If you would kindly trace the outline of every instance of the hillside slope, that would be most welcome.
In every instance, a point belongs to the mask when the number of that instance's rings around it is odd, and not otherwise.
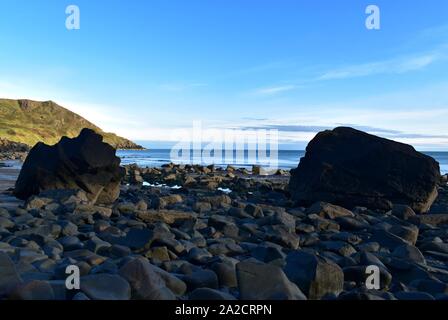
[[[76,137],[83,128],[89,128],[94,130],[104,136],[104,141],[119,149],[142,149],[142,147],[127,139],[118,136],[112,133],[106,133],[90,122],[78,115],[66,109],[51,101],[42,102],[27,100],[22,100],[0,99],[0,137],[15,142],[25,143],[30,146],[34,146],[39,141],[52,145],[58,142],[62,136]]]

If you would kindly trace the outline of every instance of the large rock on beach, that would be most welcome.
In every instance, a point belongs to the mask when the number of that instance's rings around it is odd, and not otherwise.
[[[261,263],[252,261],[242,261],[236,265],[236,269],[241,298],[243,300],[306,300],[306,297],[298,287],[288,279],[280,267],[274,265]]]
[[[292,171],[289,188],[293,200],[304,205],[310,205],[317,201],[323,201],[339,205],[350,209],[356,206],[363,206],[373,209],[390,210],[393,204],[409,205],[417,213],[427,212],[437,196],[437,187],[440,180],[439,164],[432,158],[416,151],[412,146],[371,135],[348,127],[339,127],[333,130],[328,130],[318,133],[306,148],[306,155],[301,159],[297,168]]]
[[[124,265],[119,271],[120,276],[127,280],[130,284],[132,289],[132,296],[134,299],[149,300],[174,300],[175,296],[166,286],[165,282],[154,269],[154,267],[149,263],[147,259],[141,258],[136,258]]]
[[[284,270],[289,279],[296,284],[306,294],[309,299],[320,299],[328,294],[337,296],[343,291],[344,277],[342,269],[336,264],[314,254],[310,252],[302,251],[293,251],[287,256],[286,263]]]
[[[108,144],[103,142],[103,137],[90,129],[83,129],[78,137],[72,139],[64,137],[56,144],[51,146],[38,142],[31,150],[23,165],[19,176],[16,182],[14,194],[21,199],[26,199],[43,191],[57,189],[79,189],[85,191],[89,200],[93,203],[100,203],[105,204],[114,202],[118,198],[120,182],[124,174],[124,169],[120,167],[120,160],[115,154],[115,149]]]
[[[22,283],[22,280],[15,267],[13,262],[9,256],[5,253],[0,251],[0,299],[8,295],[16,287]]]
[[[121,277],[117,275],[105,274],[94,274],[83,277],[80,279],[81,289],[90,299],[97,300],[129,300],[131,297],[131,288],[129,284],[126,280]]]

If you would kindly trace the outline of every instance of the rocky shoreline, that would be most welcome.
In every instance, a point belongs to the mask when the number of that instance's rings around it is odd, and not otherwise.
[[[24,299],[305,299],[446,299],[448,287],[448,248],[446,242],[448,235],[448,215],[438,213],[448,208],[448,187],[440,186],[440,195],[434,206],[436,214],[416,215],[410,207],[396,206],[390,211],[374,211],[360,207],[350,211],[339,206],[318,202],[307,208],[294,207],[287,194],[288,174],[276,176],[254,176],[249,172],[232,168],[222,169],[212,167],[167,165],[159,169],[128,166],[118,201],[112,205],[91,205],[82,191],[49,192],[31,198],[16,209],[0,209],[0,290],[2,298]],[[365,285],[365,267],[372,264],[381,266],[381,290],[366,290]],[[81,290],[65,290],[66,266],[75,264],[81,269]]]
[[[347,208],[318,200],[308,206],[299,206],[291,197],[289,187],[290,173],[283,170],[268,176],[258,175],[258,167],[253,170],[207,166],[170,164],[157,168],[140,168],[135,165],[126,166],[118,198],[110,204],[93,203],[85,191],[63,189],[46,191],[30,197],[16,208],[0,208],[0,299],[48,299],[67,300],[105,299],[232,300],[284,299],[297,300],[315,299],[336,300],[448,300],[448,189],[446,175],[437,186],[438,196],[428,213],[418,215],[410,206],[394,203],[388,211],[358,206]],[[67,290],[66,285],[66,267],[75,264],[81,272],[81,290]],[[380,289],[366,289],[366,267],[378,266],[380,274]]]
[[[10,141],[6,139],[0,138],[0,161],[17,160],[19,160],[24,161],[30,149],[28,145],[21,143]]]

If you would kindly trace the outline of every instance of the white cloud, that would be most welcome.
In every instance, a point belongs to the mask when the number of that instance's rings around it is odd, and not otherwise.
[[[302,104],[286,103],[281,106],[283,110],[296,110],[284,116],[280,113],[276,116],[269,116],[269,114],[258,114],[260,120],[243,119],[242,121],[234,122],[228,125],[236,128],[240,127],[285,126],[330,127],[334,127],[346,124],[355,124],[359,127],[381,128],[383,130],[366,130],[374,134],[413,145],[420,150],[448,150],[448,130],[446,124],[448,117],[448,83],[440,83],[431,85],[383,94],[368,96],[361,98],[340,100],[329,103]],[[279,138],[298,142],[308,140],[312,133],[303,132],[299,133],[282,131]],[[398,131],[395,135],[392,131]]]
[[[417,56],[399,58],[356,65],[348,66],[343,68],[327,71],[315,80],[329,80],[353,78],[382,74],[398,74],[420,70],[430,65],[443,58],[445,56],[439,52],[435,52]]]
[[[254,91],[252,92],[256,95],[265,95],[263,96],[270,95],[275,95],[280,93],[289,91],[294,90],[299,88],[299,86],[295,85],[284,85],[282,86],[276,86],[261,88],[257,89]]]

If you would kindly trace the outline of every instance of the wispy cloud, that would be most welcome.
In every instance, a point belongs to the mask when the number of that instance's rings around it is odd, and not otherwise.
[[[349,66],[333,70],[326,72],[317,78],[316,80],[330,80],[363,77],[381,74],[400,74],[408,72],[420,70],[442,59],[445,55],[440,52],[433,52],[422,55],[402,58],[402,57],[393,59],[368,63]]]
[[[448,131],[446,127],[446,120],[448,116],[448,82],[443,82],[420,87],[411,87],[405,90],[395,91],[387,93],[370,95],[352,99],[334,100],[330,102],[308,103],[304,104],[293,102],[284,104],[283,108],[291,111],[286,114],[282,113],[274,114],[268,112],[260,113],[260,119],[244,119],[238,122],[233,121],[227,124],[231,128],[242,129],[246,128],[257,129],[278,129],[281,141],[288,141],[293,144],[311,140],[317,132],[339,126],[348,126],[380,136],[412,145],[420,150],[448,150]]]
[[[276,86],[260,88],[253,91],[253,94],[260,96],[269,96],[278,94],[289,91],[295,90],[301,87],[294,85],[282,85],[280,86]]]
[[[317,132],[325,130],[330,130],[337,126],[347,126],[352,127],[359,130],[370,132],[380,133],[387,134],[397,134],[401,133],[400,131],[380,128],[362,125],[350,124],[336,124],[332,126],[310,125],[290,125],[268,124],[266,125],[262,125],[257,128],[266,129],[276,129],[280,131],[293,132]]]
[[[264,118],[250,117],[244,117],[240,118],[243,120],[254,121],[264,121],[269,120],[268,118]]]
[[[292,91],[317,82],[332,80],[341,80],[379,75],[396,74],[402,74],[410,72],[422,70],[440,61],[448,59],[448,44],[438,45],[438,47],[430,52],[405,56],[400,56],[385,60],[377,61],[345,66],[322,72],[316,76],[311,76],[289,84],[267,87],[258,88],[250,92],[256,96],[271,96]]]
[[[299,147],[304,143],[308,143],[317,133],[326,130],[331,130],[336,127],[343,126],[351,127],[365,132],[393,140],[413,145],[422,150],[445,150],[448,142],[448,134],[414,133],[410,133],[406,131],[402,131],[384,128],[353,124],[316,125],[299,125],[277,124],[246,125],[242,124],[227,127],[226,129],[253,130],[258,130],[262,129],[269,130],[278,130],[279,138],[279,143],[290,143]]]

